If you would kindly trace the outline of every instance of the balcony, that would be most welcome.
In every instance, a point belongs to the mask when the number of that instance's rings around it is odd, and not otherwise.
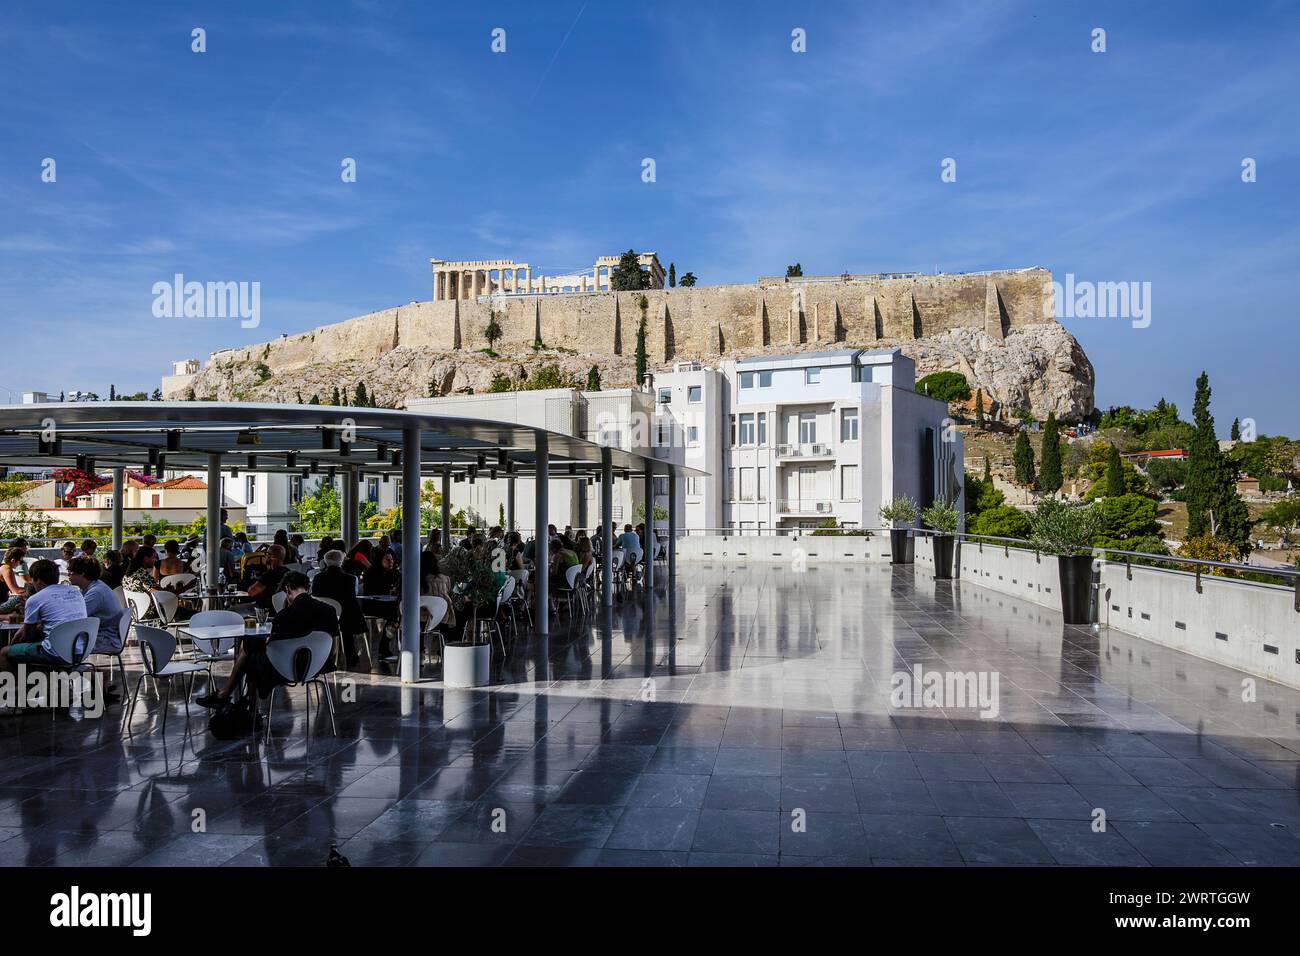
[[[833,514],[834,502],[826,499],[783,499],[778,501],[777,506],[778,513],[782,515],[799,516],[823,516]]]
[[[824,443],[811,443],[791,444],[784,443],[776,445],[776,453],[779,460],[798,460],[831,459],[835,457],[835,451],[831,445]]]

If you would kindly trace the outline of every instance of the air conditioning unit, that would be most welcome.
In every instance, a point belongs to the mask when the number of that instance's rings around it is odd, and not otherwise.
[[[816,511],[819,513],[830,513],[833,509],[832,503],[828,502],[818,502],[816,505]]]
[[[829,456],[831,453],[829,446],[825,444],[816,443],[811,445],[810,454],[813,456]]]

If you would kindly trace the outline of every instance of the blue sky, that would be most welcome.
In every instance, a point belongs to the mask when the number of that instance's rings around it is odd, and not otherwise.
[[[901,3],[543,2],[450,4],[325,0],[312,3],[11,3],[0,18],[0,319],[0,384],[12,390],[153,389],[172,360],[258,341],[431,295],[428,258],[514,257],[550,274],[626,248],[654,249],[705,284],[750,281],[799,260],[806,272],[961,271],[1039,265],[1094,281],[1151,281],[1152,324],[1141,330],[1120,319],[1066,320],[1097,367],[1097,403],[1149,405],[1165,395],[1189,414],[1195,374],[1209,370],[1221,432],[1234,417],[1254,417],[1261,432],[1300,434],[1296,359],[1300,352],[1300,105],[1300,7],[1293,3]],[[262,326],[244,330],[235,319],[153,319],[151,286],[179,272],[198,280],[261,282]],[[207,30],[207,53],[190,52],[193,27]],[[357,183],[340,181],[342,158],[356,158]],[[1242,158],[1257,160],[1258,182],[1241,182]],[[57,183],[40,182],[43,158],[57,160]],[[957,160],[957,182],[940,182],[940,161]],[[793,28],[807,30],[807,53],[791,52]],[[1093,28],[1106,29],[1107,52],[1090,52]],[[491,53],[491,30],[506,29],[506,53]],[[641,182],[642,158],[656,159],[657,182]]]

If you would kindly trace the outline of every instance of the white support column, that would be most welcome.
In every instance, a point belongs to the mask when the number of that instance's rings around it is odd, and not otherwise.
[[[536,606],[534,610],[534,622],[536,633],[540,636],[548,635],[549,631],[549,451],[546,434],[542,433],[537,436],[536,458],[535,497],[534,591],[536,598]]]
[[[679,500],[677,492],[677,484],[678,478],[671,466],[668,478],[668,530],[667,553],[668,586],[670,595],[676,581],[676,547]]]
[[[216,588],[219,579],[220,567],[221,514],[221,456],[209,454],[207,472],[207,498],[206,505],[205,552],[207,587]],[[115,495],[115,506],[121,497]]]
[[[613,474],[610,448],[601,448],[601,469],[600,482],[601,496],[600,519],[602,523],[602,539],[603,543],[601,556],[602,606],[611,607],[613,603],[613,591],[612,552],[615,540],[612,516],[613,490]]]
[[[421,641],[420,610],[420,483],[421,461],[420,433],[418,428],[408,427],[403,430],[402,483],[402,563],[400,680],[404,683],[411,683],[420,679]]]
[[[597,264],[593,269],[594,284],[593,293],[599,293],[600,289],[600,266]]]
[[[123,543],[123,498],[125,489],[124,468],[115,466],[112,470],[112,520],[111,549],[120,551]]]
[[[507,526],[505,530],[508,532],[513,532],[517,529],[516,514],[516,480],[514,476],[509,476],[507,480],[506,519]]]
[[[444,554],[450,550],[451,546],[450,521],[451,511],[451,470],[448,466],[443,468],[441,477],[442,489],[441,527],[442,547]]]
[[[647,595],[652,594],[654,582],[654,551],[655,547],[654,534],[654,475],[649,459],[645,463],[646,471],[644,482],[645,508],[645,539],[642,543],[645,563],[644,574],[644,584]]]

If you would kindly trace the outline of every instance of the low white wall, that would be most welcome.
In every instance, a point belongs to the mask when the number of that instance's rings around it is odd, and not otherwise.
[[[807,534],[798,537],[769,535],[703,536],[691,535],[677,539],[677,555],[680,560],[714,561],[724,558],[748,561],[789,563],[797,558],[819,563],[853,563],[890,561],[888,536],[875,535],[868,537],[857,535],[817,535]]]
[[[1300,613],[1295,610],[1292,588],[1202,575],[1200,594],[1196,591],[1196,575],[1160,567],[1134,566],[1129,578],[1125,564],[1111,561],[1102,563],[1098,619],[1104,626],[1292,687],[1300,687]],[[1058,563],[1056,557],[1014,548],[964,542],[961,547],[963,584],[973,584],[1030,601],[1058,612],[1060,608]],[[918,564],[923,552],[918,541]]]
[[[1102,625],[1260,677],[1300,689],[1300,612],[1296,612],[1292,588],[1203,575],[1199,594],[1194,574],[1161,568],[1133,566],[1130,579],[1124,563],[1106,562],[1102,564],[1098,615]],[[869,537],[690,536],[678,540],[678,557],[683,560],[789,562],[795,559],[798,548],[807,561],[823,563],[889,563],[888,535]],[[1055,556],[987,543],[962,542],[958,550],[960,588],[977,586],[1018,598],[1060,614],[1059,566]],[[927,576],[933,575],[933,550],[929,538],[915,538],[915,566]]]

